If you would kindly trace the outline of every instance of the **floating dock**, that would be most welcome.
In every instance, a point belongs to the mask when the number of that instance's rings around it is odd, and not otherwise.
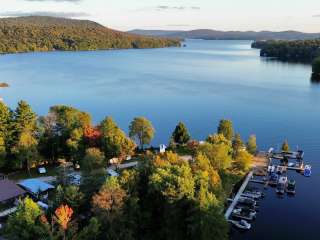
[[[239,199],[243,193],[251,179],[253,175],[253,171],[249,172],[241,186],[238,191],[236,195],[232,201],[232,202],[228,208],[225,214],[226,221],[227,220],[229,220],[230,216],[231,215],[239,200]]]

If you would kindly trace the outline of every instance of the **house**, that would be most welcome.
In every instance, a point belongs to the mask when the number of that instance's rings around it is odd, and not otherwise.
[[[159,152],[161,153],[165,153],[166,151],[166,147],[167,149],[166,145],[162,144],[158,147],[160,148]]]
[[[3,205],[8,205],[12,204],[13,205],[16,201],[18,199],[22,197],[26,194],[26,191],[18,186],[12,181],[5,179],[4,180],[0,180],[0,204]]]
[[[19,182],[18,185],[22,187],[24,189],[32,196],[40,200],[46,200],[48,197],[48,193],[49,191],[54,189],[55,187],[52,185],[42,181],[38,179],[27,179]]]

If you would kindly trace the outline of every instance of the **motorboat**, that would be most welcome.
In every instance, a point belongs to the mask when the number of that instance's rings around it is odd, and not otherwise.
[[[240,229],[247,230],[251,229],[251,224],[244,220],[237,221],[231,220],[228,221],[233,224],[236,227]]]
[[[274,186],[276,186],[278,182],[279,178],[279,176],[275,173],[271,173],[269,181],[269,185]]]
[[[288,180],[287,181],[287,177],[283,176],[282,175],[279,179],[276,189],[276,192],[279,194],[284,194],[285,192],[286,185]]]
[[[293,180],[289,180],[287,184],[286,191],[288,194],[295,194],[296,192],[295,190],[296,186],[296,182]]]
[[[255,199],[259,199],[265,197],[265,194],[259,191],[245,191],[242,195],[242,196],[251,198]]]
[[[251,206],[253,207],[257,205],[257,202],[254,200],[250,198],[244,197],[240,197],[238,201],[240,203],[247,206]]]

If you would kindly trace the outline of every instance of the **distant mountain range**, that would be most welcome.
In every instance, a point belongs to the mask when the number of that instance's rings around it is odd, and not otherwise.
[[[315,39],[320,38],[320,33],[306,33],[295,31],[284,31],[280,32],[264,31],[257,32],[253,31],[247,31],[243,32],[239,31],[219,31],[207,29],[202,29],[187,31],[153,30],[147,30],[138,29],[127,32],[130,33],[146,36],[154,36],[161,37],[180,38],[199,39],[212,40],[296,40]]]
[[[144,48],[151,48],[175,46],[180,46],[180,41],[175,39],[169,39],[146,36],[140,36],[133,34],[122,32],[107,28],[95,22],[84,20],[77,20],[61,18],[36,16],[29,17],[7,18],[0,18],[0,53],[12,53],[38,51],[55,51],[59,50],[64,51],[90,50],[113,49]]]

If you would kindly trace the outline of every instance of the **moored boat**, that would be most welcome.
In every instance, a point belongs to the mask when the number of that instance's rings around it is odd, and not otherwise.
[[[228,221],[233,224],[236,227],[240,229],[247,230],[251,229],[251,224],[244,220],[237,221],[231,220]]]
[[[296,192],[295,190],[296,186],[296,182],[293,180],[289,180],[287,184],[286,191],[288,194],[295,194]]]

